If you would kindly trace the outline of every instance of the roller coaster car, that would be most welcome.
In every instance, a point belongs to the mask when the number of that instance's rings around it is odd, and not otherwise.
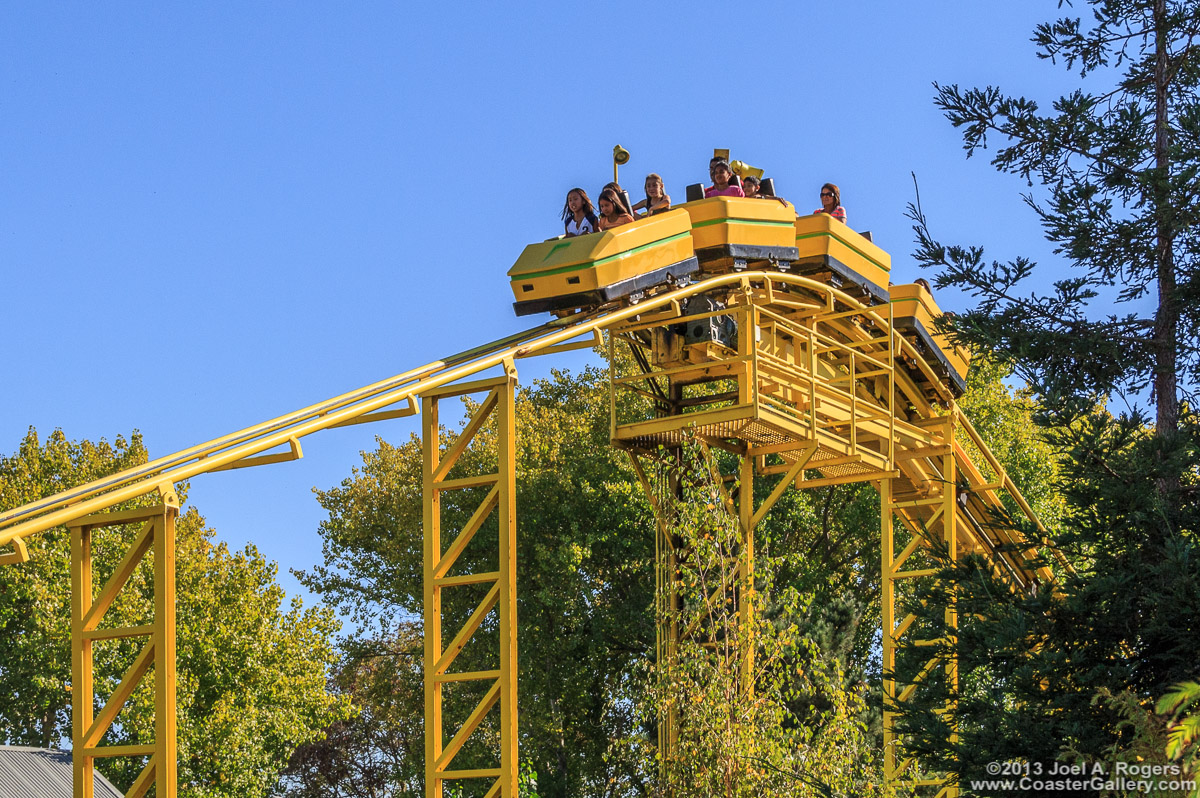
[[[527,246],[508,273],[515,298],[514,309],[518,316],[547,311],[560,311],[599,306],[620,299],[636,301],[649,289],[684,281],[700,267],[694,254],[689,214],[682,210],[672,210],[603,232],[568,238],[562,237]]]
[[[963,393],[970,360],[970,352],[965,347],[952,345],[945,334],[935,332],[935,321],[942,314],[929,291],[919,284],[905,284],[891,286],[891,297],[894,328],[908,335],[929,364],[945,378],[956,396]]]
[[[781,200],[735,197],[712,197],[688,202],[681,206],[690,215],[695,252],[705,273],[720,273],[735,269],[774,267],[786,269],[797,259],[793,223],[796,213],[792,205]]]
[[[853,296],[864,299],[870,304],[883,304],[889,301],[890,254],[827,213],[794,218],[794,240],[799,253],[793,272],[820,280]]]

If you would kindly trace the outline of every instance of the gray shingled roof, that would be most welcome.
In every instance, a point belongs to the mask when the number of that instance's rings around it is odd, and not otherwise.
[[[0,796],[7,798],[73,798],[73,767],[70,753],[38,748],[11,746],[0,746]],[[122,794],[97,771],[94,780],[94,798],[124,798]]]

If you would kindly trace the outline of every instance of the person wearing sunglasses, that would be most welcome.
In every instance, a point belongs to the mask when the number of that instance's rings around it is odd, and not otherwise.
[[[846,224],[847,216],[845,209],[840,205],[840,190],[835,184],[827,183],[822,186],[820,196],[822,207],[814,211],[813,214],[826,213]]]

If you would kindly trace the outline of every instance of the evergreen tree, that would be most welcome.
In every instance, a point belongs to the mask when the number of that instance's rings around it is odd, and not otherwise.
[[[1025,196],[1056,250],[1076,272],[1055,282],[1052,293],[1023,295],[1026,280],[1045,271],[1026,258],[985,264],[981,248],[942,245],[932,238],[919,207],[913,208],[919,245],[916,256],[923,265],[941,267],[938,286],[957,285],[980,299],[975,310],[952,319],[951,328],[965,341],[996,353],[1030,383],[1050,409],[1086,409],[1096,397],[1135,394],[1150,386],[1157,435],[1170,438],[1178,428],[1181,392],[1193,389],[1200,377],[1200,243],[1195,226],[1200,216],[1200,108],[1195,91],[1200,79],[1200,49],[1193,43],[1200,29],[1200,3],[1162,0],[1090,0],[1091,18],[1065,17],[1036,27],[1037,56],[1057,62],[1103,84],[1095,90],[1080,89],[1055,101],[1051,113],[1042,113],[1037,102],[990,87],[966,90],[936,84],[936,103],[954,126],[962,128],[967,156],[987,147],[991,136],[1004,141],[991,161],[997,169],[1043,184],[1046,196]],[[1112,303],[1124,303],[1130,310],[1122,315],[1108,313]]]
[[[956,338],[1009,364],[1035,391],[1043,437],[1061,456],[1057,487],[1066,502],[1053,539],[1073,567],[1061,570],[1055,591],[1032,595],[1016,592],[978,559],[949,563],[913,606],[921,639],[940,641],[940,654],[959,658],[957,687],[933,673],[924,696],[898,708],[909,751],[964,780],[988,777],[987,762],[1022,760],[1048,767],[1056,760],[1110,763],[1146,755],[1145,739],[1160,737],[1166,721],[1153,715],[1154,700],[1195,673],[1200,655],[1200,502],[1200,426],[1185,402],[1200,381],[1200,277],[1195,229],[1200,147],[1200,52],[1192,42],[1200,31],[1200,4],[1162,0],[1090,0],[1088,18],[1067,17],[1037,26],[1034,39],[1039,57],[1062,63],[1101,87],[1061,96],[1046,115],[1033,100],[984,89],[937,86],[936,103],[963,133],[968,156],[998,137],[1004,141],[992,160],[995,168],[1041,183],[1045,192],[1025,197],[1057,252],[1076,271],[1042,295],[1025,287],[1045,270],[1026,258],[986,264],[981,247],[946,246],[934,240],[919,204],[912,208],[920,263],[939,269],[938,284],[963,287],[979,301],[974,309],[944,322]],[[1115,415],[1104,404],[1116,396],[1133,403],[1147,391],[1155,412],[1152,425],[1139,409]],[[930,650],[908,649],[897,655],[897,678],[911,680]],[[958,630],[945,628],[943,609],[957,601]],[[1124,315],[1110,312],[1112,303],[1127,303]],[[957,701],[955,712],[942,713],[947,698]]]

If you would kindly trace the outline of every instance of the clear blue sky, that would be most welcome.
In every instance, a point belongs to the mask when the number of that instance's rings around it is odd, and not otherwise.
[[[648,171],[661,172],[672,195],[703,179],[713,146],[767,169],[782,194],[811,210],[822,182],[838,182],[852,224],[891,252],[897,281],[915,279],[906,207],[915,170],[934,233],[954,242],[986,244],[992,256],[1047,255],[1031,213],[1019,202],[1024,182],[994,173],[983,158],[964,160],[958,136],[931,105],[931,81],[999,85],[1046,103],[1073,83],[1064,70],[1036,59],[1028,39],[1035,23],[1056,15],[1055,2],[796,3],[519,4],[362,2],[6,3],[0,8],[0,278],[4,335],[0,358],[0,452],[12,453],[29,426],[91,440],[141,430],[154,457],[177,450],[536,324],[514,317],[505,272],[525,244],[562,232],[558,217],[567,189],[578,184],[594,194],[611,176],[610,149],[619,142],[633,153],[621,183],[636,190]],[[398,441],[417,427],[405,421],[325,432],[306,441],[302,462],[199,477],[190,499],[233,547],[252,541],[280,565],[284,586],[299,589],[286,570],[318,562],[320,510],[309,490],[339,483],[379,435]],[[523,380],[586,361],[577,356],[520,363]],[[942,296],[943,308],[962,307],[961,298]]]

